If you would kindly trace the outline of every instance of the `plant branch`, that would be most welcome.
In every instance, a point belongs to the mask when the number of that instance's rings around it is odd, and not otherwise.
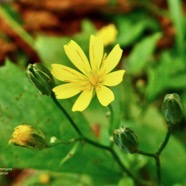
[[[157,173],[157,183],[160,184],[161,180],[161,174],[160,163],[160,159],[158,154],[154,153],[145,152],[141,150],[138,150],[137,153],[143,155],[154,158],[156,164],[157,170],[156,169]]]
[[[164,140],[161,144],[159,148],[156,153],[152,153],[146,152],[139,150],[138,149],[137,153],[140,154],[150,157],[153,157],[155,161],[157,169],[157,182],[159,186],[161,183],[161,170],[160,155],[162,151],[163,151],[167,144],[169,140],[171,133],[171,129],[167,129],[169,130],[167,132]]]
[[[33,48],[34,43],[34,39],[23,29],[21,25],[20,25],[9,15],[4,7],[4,6],[1,5],[0,8],[0,17],[7,22],[11,29],[13,29],[14,32],[21,38],[22,38],[23,41],[31,48]]]
[[[113,157],[116,161],[122,170],[126,172],[128,175],[129,176],[134,180],[137,185],[141,185],[142,183],[142,181],[136,177],[135,177],[131,171],[127,169],[120,159],[117,154],[113,149],[113,148],[109,146],[103,145],[86,137],[85,137],[76,124],[71,117],[64,108],[57,100],[53,92],[51,96],[51,97],[54,102],[57,106],[64,114],[67,118],[71,124],[72,126],[78,134],[79,134],[80,138],[74,139],[71,140],[66,142],[62,142],[62,141],[55,144],[53,146],[60,144],[69,144],[73,142],[81,140],[86,142],[91,145],[99,148],[103,150],[105,150],[111,153]]]
[[[82,138],[73,138],[68,141],[65,141],[57,140],[57,142],[51,143],[48,145],[48,149],[49,148],[62,144],[66,144],[65,145],[69,144],[82,140]]]
[[[54,102],[57,106],[63,113],[69,121],[72,126],[74,129],[79,135],[80,136],[84,137],[83,136],[83,135],[79,128],[77,126],[73,119],[71,117],[61,104],[58,102],[53,92],[52,91],[51,97]]]
[[[160,159],[159,155],[157,155],[154,157],[155,161],[157,170],[156,169],[157,173],[157,184],[160,185],[161,183],[161,168]]]
[[[163,150],[166,146],[169,140],[171,133],[170,129],[169,128],[166,134],[165,138],[163,142],[160,146],[157,152],[155,153],[159,156]]]
[[[106,112],[108,112],[109,122],[110,122],[109,127],[109,134],[112,134],[113,130],[112,132],[113,128],[113,126],[114,122],[113,124],[114,120],[114,112],[111,104],[109,104],[108,107],[109,110]]]
[[[131,177],[137,185],[147,185],[149,184],[145,182],[138,178],[127,168],[126,168],[120,159],[117,154],[113,149],[114,148],[108,148],[108,150],[112,155],[113,157],[116,161],[122,170],[127,173],[127,175]]]
[[[143,150],[138,150],[137,153],[140,154],[151,157],[155,158],[156,156],[156,154],[142,151]]]

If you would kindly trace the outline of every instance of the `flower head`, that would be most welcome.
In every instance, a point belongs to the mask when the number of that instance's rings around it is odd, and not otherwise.
[[[101,38],[104,44],[104,46],[106,46],[110,44],[114,43],[114,42],[116,39],[117,33],[118,33],[116,28],[114,24],[110,24],[108,25],[103,27],[98,31],[96,35]]]
[[[47,147],[48,146],[47,141],[45,136],[41,131],[34,128],[31,125],[23,124],[16,127],[15,127],[14,131],[12,135],[12,137],[9,141],[9,144],[12,144],[24,147],[36,149],[42,149]]]
[[[111,51],[108,56],[104,55],[104,49],[102,40],[98,37],[91,35],[90,39],[89,50],[89,61],[83,51],[77,43],[71,40],[68,44],[63,47],[68,57],[72,63],[78,70],[75,70],[66,66],[58,64],[52,64],[52,68],[51,73],[55,78],[64,82],[64,84],[58,86],[52,89],[55,94],[57,99],[66,99],[74,96],[80,93],[80,94],[73,106],[72,111],[82,111],[87,108],[90,103],[95,93],[99,101],[104,107],[111,103],[114,99],[114,93],[106,86],[114,86],[118,85],[122,81],[125,70],[118,70],[114,72],[110,72],[117,66],[120,60],[122,55],[122,51],[118,44]]]

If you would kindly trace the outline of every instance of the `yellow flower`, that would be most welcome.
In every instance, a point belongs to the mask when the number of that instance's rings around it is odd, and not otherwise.
[[[24,147],[36,149],[42,149],[47,147],[48,146],[46,138],[44,134],[39,130],[34,129],[32,126],[25,124],[23,124],[16,127],[15,127],[14,131],[12,135],[12,137],[9,141],[9,144],[12,144]]]
[[[90,39],[89,50],[89,54],[90,62],[87,58],[83,51],[77,43],[71,40],[68,44],[63,47],[68,57],[73,64],[78,70],[78,71],[63,65],[57,64],[52,64],[52,68],[51,72],[54,77],[59,80],[65,82],[65,84],[60,85],[52,89],[55,94],[57,99],[66,99],[74,96],[81,93],[72,107],[72,111],[82,111],[87,108],[91,101],[95,93],[96,93],[98,99],[100,103],[104,106],[106,106],[111,103],[114,99],[114,93],[106,86],[114,86],[118,85],[122,81],[125,70],[119,70],[114,72],[110,72],[117,66],[120,60],[122,55],[122,51],[118,44],[114,47],[108,56],[104,55],[104,49],[102,40],[95,36],[91,35]]]
[[[102,40],[104,44],[104,46],[106,46],[110,44],[114,43],[114,42],[116,39],[117,34],[117,30],[114,24],[110,24],[108,25],[103,27],[97,32],[96,36],[100,37]]]

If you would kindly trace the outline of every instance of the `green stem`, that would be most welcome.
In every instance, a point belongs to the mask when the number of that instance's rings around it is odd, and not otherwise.
[[[61,144],[65,144],[65,145],[69,144],[82,140],[82,138],[72,138],[74,139],[70,139],[69,141],[63,141],[59,140],[56,142],[49,144],[48,148],[50,148]]]
[[[110,103],[108,106],[109,112],[108,110],[109,114],[109,118],[110,122],[109,127],[109,134],[112,134],[113,130],[112,132],[113,128],[113,126],[114,122],[113,124],[114,118],[114,114],[113,109]]]
[[[159,155],[156,155],[155,157],[155,161],[157,169],[156,172],[157,170],[157,184],[160,186],[161,184],[161,168],[160,159]]]
[[[160,146],[157,152],[155,153],[159,156],[163,150],[166,146],[169,140],[171,134],[171,130],[169,128],[166,134],[165,138],[163,142]]]
[[[143,155],[154,158],[156,164],[157,170],[156,169],[157,173],[157,181],[158,185],[160,185],[161,179],[161,174],[160,163],[160,159],[158,154],[154,153],[145,152],[141,150],[138,150],[137,153]]]
[[[76,124],[68,113],[64,108],[57,100],[53,92],[51,95],[51,97],[52,99],[57,106],[63,113],[69,121],[74,129],[79,135],[80,136],[84,137],[83,136],[83,135],[79,128],[78,128]]]
[[[142,151],[143,150],[138,150],[137,153],[140,154],[151,157],[155,158],[156,156],[156,154]]]
[[[10,27],[14,30],[14,33],[15,31],[17,35],[24,40],[24,42],[32,48],[33,48],[34,44],[34,39],[23,29],[21,25],[20,25],[7,13],[6,9],[2,6],[0,6],[0,17],[7,22]]]
[[[169,140],[171,133],[171,129],[167,129],[169,130],[167,132],[164,140],[160,146],[156,153],[150,153],[139,150],[138,149],[137,153],[150,157],[153,157],[155,161],[157,169],[157,181],[158,185],[161,185],[161,170],[160,155],[162,151],[163,151],[167,144]]]
[[[100,148],[104,150],[108,150],[107,151],[109,150],[109,146],[103,145],[92,140],[86,137],[83,137],[83,140],[88,143],[96,147]]]
[[[147,183],[145,183],[134,175],[130,170],[126,168],[120,159],[117,154],[112,148],[108,148],[108,150],[112,155],[113,157],[116,161],[122,170],[127,173],[127,175],[131,177],[134,181],[136,184],[137,185],[147,185]]]
[[[57,100],[53,92],[51,96],[51,97],[54,102],[57,106],[64,114],[67,118],[68,119],[72,126],[78,134],[79,134],[80,138],[74,139],[74,140],[70,142],[66,142],[66,144],[68,144],[75,141],[80,140],[84,141],[94,146],[107,151],[111,153],[113,157],[116,161],[122,170],[126,172],[136,183],[136,184],[140,185],[142,183],[138,178],[134,176],[132,172],[128,170],[119,158],[115,151],[109,146],[106,146],[96,142],[84,136],[83,134],[77,126],[76,124],[71,117],[64,108]],[[59,143],[55,145],[57,145],[61,143],[65,144],[63,143],[65,142],[59,142]]]

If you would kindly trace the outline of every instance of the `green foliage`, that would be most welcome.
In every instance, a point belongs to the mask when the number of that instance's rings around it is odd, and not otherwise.
[[[150,61],[154,50],[156,46],[157,41],[160,39],[161,35],[162,34],[158,33],[151,36],[147,37],[139,43],[137,43],[131,52],[127,60],[128,70],[132,75],[140,73],[145,67],[147,63],[148,62]],[[143,51],[145,52],[142,52]]]
[[[185,54],[185,44],[184,40],[186,36],[184,20],[183,12],[182,8],[182,4],[181,0],[173,1],[175,0],[168,0],[168,3],[171,16],[173,23],[175,27],[176,39],[177,48],[177,52],[180,53],[181,57],[183,58]]]
[[[120,43],[121,46],[126,47],[136,43],[142,36],[145,31],[154,30],[154,31],[158,31],[159,29],[158,23],[153,19],[143,12],[138,11],[136,14],[131,14],[124,16],[116,16],[112,17],[113,21],[115,22],[118,29],[118,36],[115,42],[116,43]]]
[[[95,147],[92,147],[88,144],[82,144],[78,141],[78,146],[73,152],[73,157],[70,153],[70,158],[66,158],[67,154],[72,151],[77,144],[62,145],[40,151],[34,151],[19,147],[7,145],[14,127],[22,123],[28,123],[43,131],[48,138],[55,136],[59,139],[66,141],[77,136],[74,130],[64,116],[59,111],[51,100],[50,97],[42,96],[37,91],[29,82],[26,77],[24,72],[19,69],[14,65],[9,62],[0,69],[0,81],[5,83],[1,83],[0,102],[0,116],[0,134],[1,138],[0,145],[1,146],[0,153],[0,164],[6,167],[22,168],[48,169],[48,170],[78,173],[93,174],[92,177],[97,178],[93,181],[100,184],[102,183],[106,184],[114,183],[119,178],[120,174],[117,166],[110,155],[102,150],[98,151]],[[78,124],[78,126],[83,133],[90,138],[94,139],[94,135],[87,122],[81,114],[71,113],[74,119]],[[70,113],[70,103],[65,101],[64,105]],[[6,75],[6,81],[3,80]]]
[[[53,186],[62,186],[60,185],[67,186],[75,185],[80,186],[86,185],[89,186],[93,186],[93,184],[91,179],[89,176],[81,174],[80,175],[63,173],[62,175],[62,173],[42,171],[34,171],[30,170],[29,176],[21,178],[23,179],[19,181],[20,186],[21,185],[28,186],[44,186],[42,185],[48,186],[52,185]]]

